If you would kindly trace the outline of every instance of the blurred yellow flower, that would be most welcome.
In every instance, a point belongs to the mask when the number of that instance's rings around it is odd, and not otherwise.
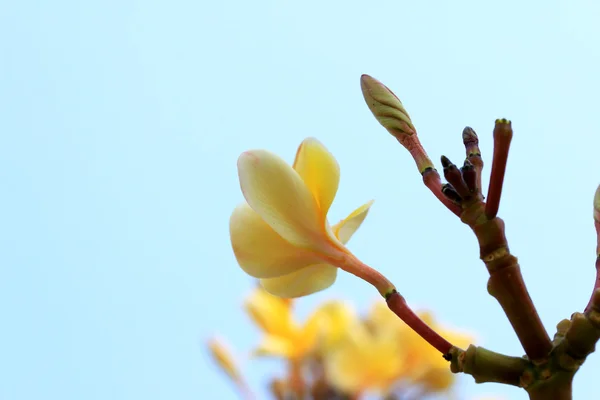
[[[293,166],[289,166],[283,159],[265,150],[254,150],[243,153],[238,160],[238,170],[241,189],[247,202],[237,207],[230,217],[230,234],[233,250],[240,266],[247,274],[260,279],[261,285],[269,292],[277,296],[291,298],[303,296],[325,289],[334,283],[338,269],[331,264],[344,259],[349,252],[344,246],[365,219],[372,202],[363,205],[333,227],[327,222],[327,214],[337,192],[340,174],[337,161],[319,141],[309,137],[299,146]]]
[[[245,303],[246,310],[251,318],[265,335],[261,343],[255,351],[255,355],[280,357],[292,360],[300,360],[313,351],[317,341],[321,319],[319,313],[313,313],[303,325],[298,324],[294,319],[292,313],[292,303],[283,299],[270,294],[261,288],[257,288]]]
[[[353,308],[344,301],[331,300],[320,305],[315,312],[316,316],[320,319],[321,323],[319,333],[319,339],[317,351],[321,355],[327,352],[341,340],[349,329],[359,320]]]
[[[449,364],[440,354],[440,353],[400,320],[382,302],[376,302],[373,307],[368,318],[371,328],[385,336],[394,337],[396,341],[402,344],[402,354],[399,354],[403,367],[401,373],[402,377],[412,383],[422,385],[424,390],[431,392],[441,391],[449,388],[454,381],[454,374],[450,372]],[[445,329],[435,322],[432,314],[428,312],[418,312],[418,316],[429,326],[457,347],[465,348],[473,341],[473,337]]]
[[[324,357],[324,364],[326,377],[337,389],[345,393],[357,395],[367,390],[373,390],[381,392],[385,392],[400,375],[402,368],[403,353],[405,349],[396,338],[371,329],[361,321],[356,321],[345,333],[335,346],[331,347]]]

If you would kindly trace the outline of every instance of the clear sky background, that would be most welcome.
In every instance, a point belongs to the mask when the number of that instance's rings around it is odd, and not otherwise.
[[[236,265],[228,239],[228,217],[241,199],[235,161],[243,150],[264,147],[292,161],[297,146],[306,136],[317,136],[341,164],[342,184],[330,215],[334,222],[370,198],[376,200],[368,219],[349,245],[358,256],[390,277],[413,306],[432,308],[442,323],[476,333],[480,345],[517,356],[523,352],[498,304],[486,293],[486,274],[472,233],[436,201],[424,186],[411,158],[373,118],[360,95],[359,76],[365,72],[383,81],[403,100],[432,159],[444,154],[459,163],[463,157],[461,130],[468,124],[478,131],[486,163],[484,182],[490,173],[493,121],[500,116],[512,119],[515,132],[500,213],[507,223],[507,235],[543,320],[552,335],[557,322],[586,306],[594,280],[595,239],[591,208],[593,193],[600,180],[598,108],[600,88],[600,3],[593,0],[543,1],[301,1],[4,1],[0,8],[0,252],[0,400],[163,399],[236,399],[234,391],[208,360],[201,343],[213,333],[222,333],[243,353],[260,339],[240,306],[253,284]],[[365,311],[378,295],[369,285],[343,273],[335,287],[299,302],[300,318],[325,298],[346,298]],[[593,354],[575,380],[575,399],[589,399],[597,394],[600,356]],[[526,398],[519,390],[490,384],[475,385],[469,376],[461,379],[458,398],[493,392],[514,400]],[[258,361],[245,369],[252,386],[261,392],[266,376],[278,364]]]

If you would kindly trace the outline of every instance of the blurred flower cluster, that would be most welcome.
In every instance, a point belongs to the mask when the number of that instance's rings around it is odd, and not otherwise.
[[[440,354],[394,315],[382,301],[375,302],[366,315],[359,315],[349,303],[336,300],[321,303],[301,324],[294,316],[294,307],[299,300],[285,299],[273,296],[259,286],[245,301],[245,310],[264,336],[252,353],[253,358],[272,357],[281,359],[287,365],[284,375],[270,377],[270,392],[276,400],[291,399],[348,399],[379,398],[389,400],[439,398],[450,398],[455,377]],[[214,339],[209,344],[209,348],[218,366],[224,370],[245,397],[254,399],[223,339]],[[439,327],[430,312],[422,312],[418,315],[431,326],[458,346],[465,346],[472,342],[472,337]]]

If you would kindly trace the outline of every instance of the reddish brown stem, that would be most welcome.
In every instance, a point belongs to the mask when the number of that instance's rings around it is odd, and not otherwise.
[[[443,355],[449,354],[450,349],[454,346],[450,343],[431,328],[414,313],[407,304],[404,298],[396,291],[395,291],[388,295],[386,299],[389,308],[403,321],[413,330],[432,346],[438,350]]]
[[[486,201],[485,214],[489,220],[494,218],[497,214],[499,208],[509,149],[513,134],[511,122],[505,119],[500,119],[496,121],[494,132],[494,148],[491,172],[490,181],[488,189],[488,195]]]
[[[490,278],[488,282],[488,292],[498,300],[505,312],[528,357],[533,360],[541,360],[548,356],[551,349],[551,344],[550,339],[543,325],[525,285],[519,266],[514,257],[510,257],[514,259],[511,264],[490,272]]]
[[[415,161],[420,173],[422,174],[424,183],[441,202],[452,212],[459,217],[461,211],[460,207],[453,203],[443,195],[441,180],[439,174],[435,169],[416,134],[408,135],[395,135],[400,144],[407,149]]]
[[[461,207],[455,204],[445,196],[442,192],[442,185],[440,175],[435,169],[431,168],[426,170],[422,174],[424,183],[439,200],[452,212],[459,217],[461,213]]]
[[[433,164],[429,158],[420,141],[416,134],[407,135],[403,134],[401,135],[394,135],[400,144],[407,149],[414,160],[420,173],[422,173],[429,168],[433,168]]]

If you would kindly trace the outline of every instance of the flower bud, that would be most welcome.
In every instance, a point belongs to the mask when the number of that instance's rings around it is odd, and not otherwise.
[[[379,123],[383,126],[393,135],[397,138],[403,135],[414,135],[416,132],[411,120],[402,103],[394,93],[379,81],[367,75],[362,75],[361,80],[361,87],[364,98],[369,108]]]

